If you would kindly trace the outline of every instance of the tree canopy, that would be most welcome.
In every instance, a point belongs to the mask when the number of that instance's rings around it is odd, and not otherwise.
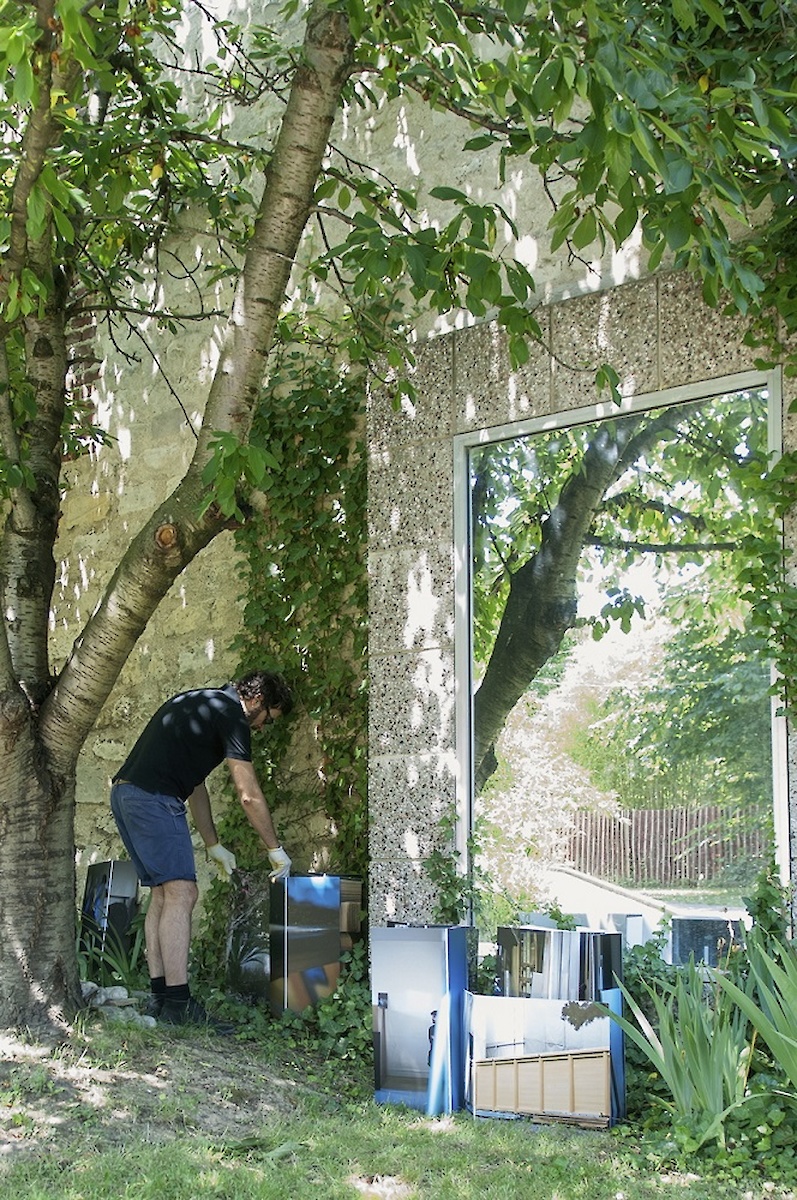
[[[667,643],[664,660],[652,666],[646,687],[625,688],[622,678],[573,746],[574,759],[588,768],[598,788],[615,792],[622,808],[727,805],[737,806],[744,820],[744,808],[771,812],[772,777],[770,671],[759,637],[731,626],[724,629],[711,621],[678,626]]]
[[[4,518],[0,565],[4,620],[0,651],[0,718],[5,750],[0,772],[0,939],[4,985],[0,1022],[39,1020],[78,1003],[73,944],[72,831],[76,758],[127,656],[175,577],[230,522],[249,518],[253,488],[267,510],[268,476],[280,466],[269,445],[267,418],[250,435],[257,407],[268,404],[269,355],[276,343],[307,342],[306,310],[345,372],[386,360],[400,389],[412,389],[406,333],[419,309],[493,316],[506,328],[516,362],[540,333],[533,311],[534,278],[510,247],[519,229],[504,208],[448,186],[398,187],[380,165],[357,162],[335,145],[335,120],[345,111],[353,121],[398,98],[449,114],[465,154],[495,164],[499,179],[516,162],[541,175],[551,211],[529,214],[534,231],[577,260],[603,244],[620,247],[640,229],[651,269],[664,260],[698,273],[708,302],[728,301],[758,321],[757,335],[776,354],[778,336],[797,325],[794,279],[783,253],[793,235],[794,27],[780,0],[651,4],[643,0],[489,4],[438,0],[314,0],[305,9],[290,0],[274,29],[247,11],[239,23],[202,5],[162,0],[112,6],[78,0],[0,4],[0,193],[0,478]],[[76,330],[87,317],[105,324],[111,364],[125,366],[120,331],[129,332],[148,353],[148,322],[177,330],[201,320],[220,349],[191,461],[169,497],[121,547],[118,566],[65,661],[54,672],[48,631],[64,460],[101,436],[80,391]],[[611,364],[594,364],[599,385],[615,385]],[[321,252],[301,249],[311,223]]]

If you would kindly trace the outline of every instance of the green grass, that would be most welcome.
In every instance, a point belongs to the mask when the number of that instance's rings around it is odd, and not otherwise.
[[[638,890],[653,899],[670,904],[677,908],[687,907],[704,907],[722,909],[726,908],[744,910],[742,891],[750,890],[736,887],[672,888],[640,887]]]
[[[125,1147],[98,1150],[89,1136],[83,1151],[74,1146],[69,1156],[27,1161],[0,1175],[1,1194],[20,1200],[194,1200],[221,1197],[225,1200],[333,1200],[368,1195],[390,1194],[386,1179],[404,1185],[396,1194],[438,1200],[514,1200],[525,1197],[577,1200],[647,1200],[654,1197],[686,1197],[697,1200],[743,1195],[750,1189],[694,1176],[668,1174],[651,1167],[643,1155],[603,1134],[501,1121],[475,1121],[462,1114],[449,1121],[429,1121],[407,1112],[367,1106],[332,1117],[308,1114],[264,1131],[258,1143],[235,1146],[188,1135],[167,1146],[152,1146],[133,1129]]]
[[[581,1130],[563,1125],[535,1125],[525,1120],[473,1119],[467,1112],[430,1120],[418,1111],[376,1106],[370,1093],[370,1063],[356,1065],[312,1056],[276,1026],[260,1040],[217,1039],[93,1026],[54,1050],[6,1048],[0,1065],[0,1198],[18,1200],[355,1200],[363,1196],[378,1200],[657,1200],[753,1200],[790,1195],[780,1183],[766,1186],[764,1175],[734,1180],[709,1162],[674,1165],[655,1147],[630,1126],[612,1131]]]

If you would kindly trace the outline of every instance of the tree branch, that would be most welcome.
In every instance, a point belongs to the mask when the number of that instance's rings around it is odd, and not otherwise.
[[[650,543],[633,540],[605,539],[595,535],[590,535],[585,540],[585,544],[606,549],[662,555],[695,552],[718,552],[732,551],[737,548],[737,543],[732,541],[708,542],[660,543]]]
[[[227,524],[214,505],[197,517],[206,489],[201,479],[216,431],[229,431],[245,442],[261,392],[267,356],[301,236],[309,215],[332,124],[349,71],[353,45],[345,14],[330,10],[324,0],[315,0],[308,14],[302,64],[297,70],[269,169],[255,227],[249,243],[195,452],[182,481],[139,533],[123,556],[96,610],[79,637],[42,712],[41,730],[56,759],[71,766],[110,691],[120,668],[165,593],[182,570]]]

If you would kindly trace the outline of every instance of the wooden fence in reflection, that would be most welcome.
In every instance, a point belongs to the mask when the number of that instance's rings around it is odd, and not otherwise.
[[[672,887],[716,880],[727,866],[750,859],[764,863],[771,853],[770,810],[748,808],[742,813],[737,807],[706,806],[698,808],[679,808],[648,810],[625,810],[609,815],[591,812],[575,813],[568,849],[569,865],[582,872],[618,883]]]

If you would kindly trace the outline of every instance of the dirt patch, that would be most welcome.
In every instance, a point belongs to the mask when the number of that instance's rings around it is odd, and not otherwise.
[[[191,1129],[219,1142],[239,1143],[262,1135],[264,1126],[294,1112],[312,1086],[283,1070],[257,1044],[198,1032],[144,1031],[112,1026],[96,1017],[94,1026],[62,1043],[34,1044],[8,1035],[0,1036],[0,1162],[26,1153],[61,1152],[72,1143],[92,1140],[97,1148],[123,1144],[132,1129],[152,1143],[169,1142]]]

